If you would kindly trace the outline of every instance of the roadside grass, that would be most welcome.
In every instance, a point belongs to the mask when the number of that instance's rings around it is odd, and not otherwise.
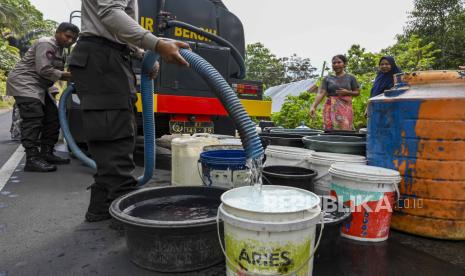
[[[2,96],[4,97],[0,97],[0,109],[9,109],[13,107],[14,103],[14,99],[12,97]]]

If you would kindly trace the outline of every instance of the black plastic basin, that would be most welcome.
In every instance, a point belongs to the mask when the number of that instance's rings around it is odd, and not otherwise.
[[[314,178],[317,176],[317,172],[313,170],[299,167],[287,166],[268,166],[263,168],[262,175],[263,184],[268,185],[274,185],[294,187],[304,189],[313,192],[314,188],[313,183]]]
[[[126,233],[126,239],[130,260],[137,265],[150,270],[162,272],[185,272],[204,269],[223,262],[224,258],[217,236],[216,212],[221,202],[220,196],[227,190],[221,188],[209,187],[192,187],[167,187],[142,189],[120,197],[111,204],[110,213],[114,218],[123,223]]]
[[[309,136],[316,135],[324,133],[322,130],[310,129],[272,129],[271,128],[270,133],[275,134],[296,134],[305,136]]]
[[[285,129],[282,127],[268,126],[263,128],[263,133],[271,133],[269,132],[273,129]]]
[[[337,131],[330,131],[326,130],[322,135],[330,135],[347,136],[353,136],[362,137],[366,137],[366,133],[364,133],[353,131],[341,131],[343,130]]]
[[[349,135],[350,137],[350,134],[355,134],[358,132],[354,130],[324,130],[324,133],[326,133],[334,135]]]
[[[301,138],[305,136],[301,134],[274,133],[262,133],[258,135],[260,136],[263,147],[265,148],[269,145],[287,146],[292,147],[304,148],[304,145]]]
[[[365,156],[366,150],[366,139],[362,137],[350,136],[328,135],[321,135],[317,136],[308,136],[301,138],[306,148],[311,149],[316,151],[337,153],[359,155]]]

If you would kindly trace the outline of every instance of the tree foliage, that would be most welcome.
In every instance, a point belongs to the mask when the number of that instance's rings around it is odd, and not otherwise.
[[[294,82],[302,80],[314,78],[318,76],[315,72],[317,69],[313,67],[309,58],[304,58],[300,57],[294,54],[288,57],[281,58],[281,61],[284,65],[285,82],[287,83]]]
[[[274,86],[282,84],[285,81],[284,66],[280,60],[267,48],[261,43],[256,43],[247,45],[246,57],[245,61],[247,72],[246,79],[251,80],[258,80],[264,82],[265,89]]]
[[[436,55],[441,51],[435,48],[434,42],[426,43],[423,42],[423,39],[416,35],[412,35],[408,37],[402,36],[398,36],[398,40],[396,44],[384,50],[383,49],[383,53],[395,57],[397,64],[405,71],[428,70],[433,69],[436,62]]]
[[[380,57],[380,54],[373,53],[369,52],[366,52],[365,48],[364,48],[357,44],[353,44],[349,49],[347,55],[346,55],[348,59],[347,70],[351,73],[355,75],[359,75],[376,72],[378,65],[378,61]]]
[[[309,58],[303,58],[294,54],[289,57],[278,58],[267,48],[261,43],[247,44],[246,61],[247,74],[246,78],[249,80],[258,80],[264,82],[265,89],[274,86],[316,77],[315,73],[316,69],[313,67]]]
[[[460,65],[465,63],[465,1],[461,0],[414,0],[414,8],[410,15],[409,21],[406,28],[405,36],[410,36],[415,35],[421,38],[422,46],[434,44],[440,51],[435,53],[436,60],[433,66],[434,69],[455,69]]]
[[[19,50],[16,48],[9,45],[7,41],[3,40],[0,40],[0,70],[7,72],[12,69],[19,60]]]
[[[19,36],[23,35],[32,30],[46,30],[48,31],[55,26],[55,22],[48,20],[44,20],[42,13],[38,10],[27,0],[0,0],[0,29],[3,32],[8,31],[8,30]]]

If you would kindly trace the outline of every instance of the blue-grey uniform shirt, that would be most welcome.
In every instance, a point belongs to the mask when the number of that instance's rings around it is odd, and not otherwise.
[[[22,59],[9,74],[7,80],[6,94],[12,96],[17,96],[30,97],[38,99],[43,103],[48,89],[55,82],[61,78],[64,69],[65,59],[63,48],[58,45],[56,39],[53,37],[44,37],[37,40],[30,48]]]
[[[97,36],[105,38],[111,41],[123,44],[129,44],[146,50],[150,50],[154,51],[159,39],[149,31],[142,28],[137,22],[137,15],[138,11],[137,0],[82,0],[81,23],[81,36]]]

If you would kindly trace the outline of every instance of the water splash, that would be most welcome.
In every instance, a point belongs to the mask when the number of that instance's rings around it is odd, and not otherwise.
[[[258,158],[254,159],[248,159],[246,160],[246,164],[250,171],[248,182],[252,186],[254,186],[256,191],[261,192],[262,188],[262,180],[263,160],[263,155]]]

